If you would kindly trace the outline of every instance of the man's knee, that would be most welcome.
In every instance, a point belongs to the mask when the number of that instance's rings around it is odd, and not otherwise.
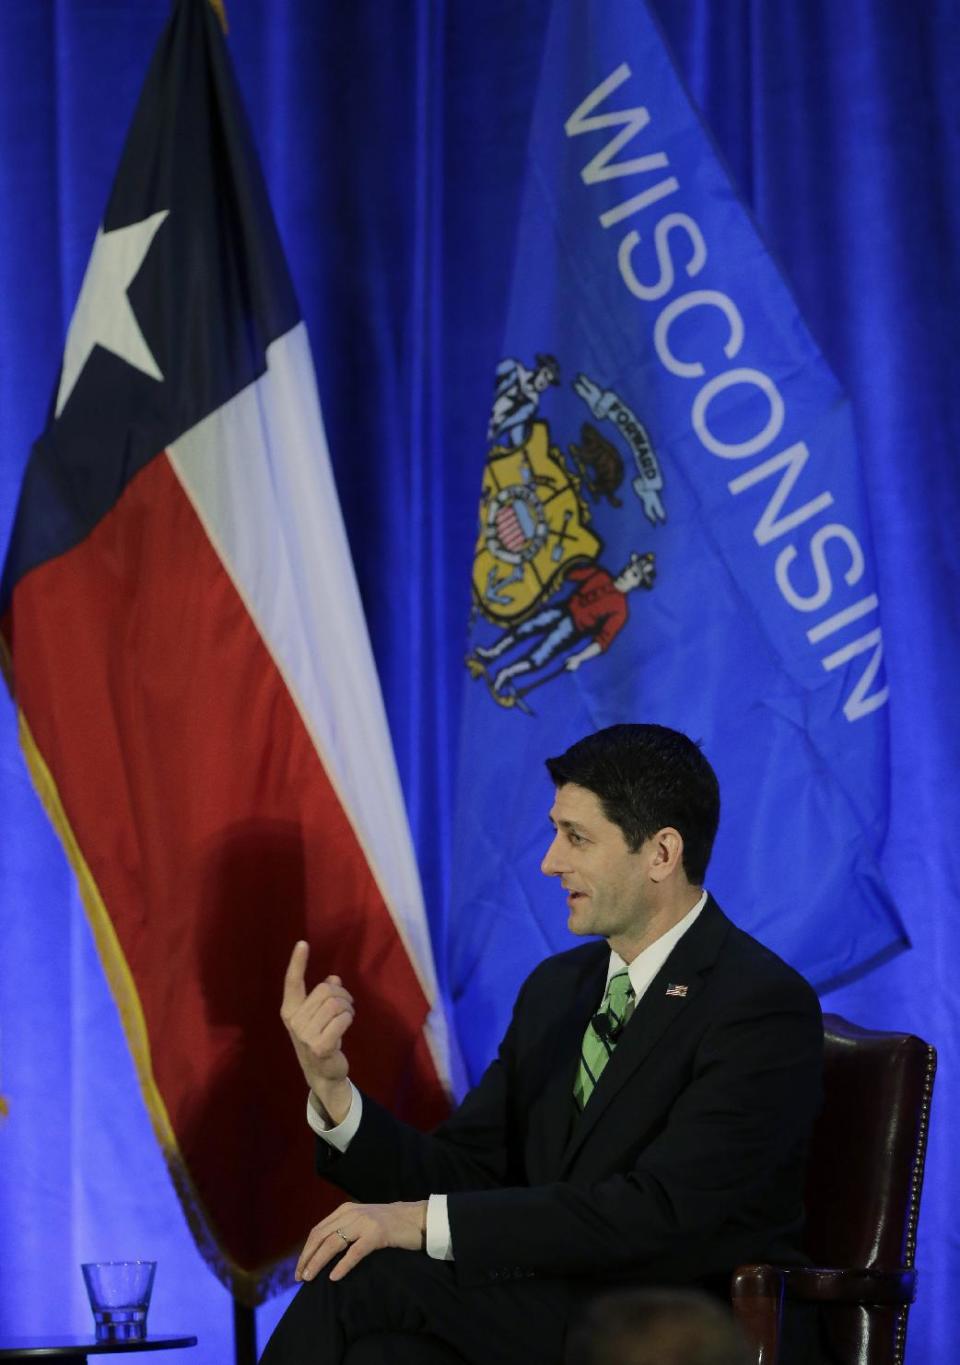
[[[344,1358],[344,1365],[463,1365],[463,1358],[450,1347],[428,1336],[397,1333],[379,1333],[365,1337],[352,1345]]]
[[[371,1253],[358,1262],[342,1280],[328,1284],[330,1292],[345,1296],[355,1296],[363,1299],[383,1296],[394,1286],[416,1285],[424,1280],[431,1281],[439,1277],[445,1278],[451,1273],[446,1263],[434,1261],[423,1255],[393,1248],[384,1248]],[[328,1279],[324,1271],[321,1278]]]
[[[370,1254],[357,1264],[343,1280],[331,1283],[325,1274],[317,1278],[325,1282],[322,1292],[329,1296],[349,1341],[358,1339],[370,1334],[429,1330],[431,1310],[439,1298],[445,1298],[453,1276],[449,1265],[407,1251],[388,1248]]]

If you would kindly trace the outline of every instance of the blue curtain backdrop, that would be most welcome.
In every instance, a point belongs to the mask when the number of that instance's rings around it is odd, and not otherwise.
[[[907,1349],[911,1363],[953,1359],[960,1345],[954,1286],[960,1267],[955,1220],[960,1174],[953,1152],[960,1088],[955,980],[960,963],[957,761],[960,738],[957,523],[960,519],[960,289],[957,249],[960,209],[960,19],[953,0],[657,0],[655,6],[690,90],[829,362],[852,398],[866,473],[884,615],[891,730],[890,833],[882,864],[914,947],[823,1001],[866,1025],[910,1028],[938,1044],[940,1059],[918,1258],[922,1276]],[[312,341],[333,457],[421,865],[441,978],[445,967],[445,907],[470,566],[492,372],[499,358],[527,133],[549,11],[548,0],[356,0],[232,0],[230,43]],[[229,1302],[194,1250],[149,1128],[123,1038],[64,859],[27,782],[9,705],[0,705],[0,1088],[10,1112],[0,1123],[0,1325],[17,1333],[87,1325],[78,1262],[96,1257],[149,1256],[159,1259],[153,1327],[199,1331],[202,1345],[182,1360],[210,1365],[231,1355]],[[5,546],[26,453],[44,421],[62,343],[147,61],[166,14],[166,0],[5,0],[0,20],[0,547]],[[259,1313],[263,1337],[283,1302],[278,1300]],[[750,839],[749,811],[726,813]]]

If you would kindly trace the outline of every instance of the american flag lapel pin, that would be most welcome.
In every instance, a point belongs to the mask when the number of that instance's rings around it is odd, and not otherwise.
[[[669,983],[664,994],[669,997],[684,998],[688,995],[688,987],[686,984],[674,983]]]

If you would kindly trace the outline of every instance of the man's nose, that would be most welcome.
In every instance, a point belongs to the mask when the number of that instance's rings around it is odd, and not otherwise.
[[[541,871],[548,876],[558,876],[562,874],[562,866],[559,859],[559,832],[556,832],[541,862]]]

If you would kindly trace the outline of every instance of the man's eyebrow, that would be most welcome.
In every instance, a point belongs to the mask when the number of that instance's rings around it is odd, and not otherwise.
[[[556,819],[551,812],[548,816],[550,824],[556,829],[572,830],[579,832],[585,832],[586,828],[582,823],[574,820],[564,818]]]

